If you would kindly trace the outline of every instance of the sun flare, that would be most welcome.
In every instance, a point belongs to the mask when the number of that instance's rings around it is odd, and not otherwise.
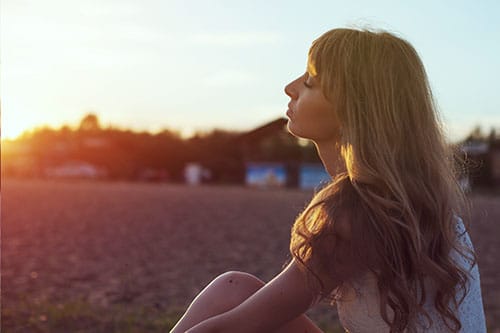
[[[6,119],[5,115],[2,115],[1,128],[1,139],[15,139],[25,132],[37,126],[31,123],[29,119],[24,119],[20,117],[16,119],[9,119],[11,118]]]

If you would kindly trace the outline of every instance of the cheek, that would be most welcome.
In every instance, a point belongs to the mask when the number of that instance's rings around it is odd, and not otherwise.
[[[318,140],[328,140],[338,138],[339,134],[339,126],[338,122],[332,112],[333,112],[330,108],[322,107],[318,107],[308,120],[304,122],[306,127],[307,127],[307,131]]]
[[[329,128],[332,128],[336,126],[336,122],[334,114],[332,109],[330,106],[323,103],[318,104],[313,106],[310,111],[308,117],[309,122],[313,124],[318,128],[325,130]]]
[[[289,132],[296,136],[313,140],[321,140],[330,139],[338,136],[338,125],[335,119],[332,106],[320,96],[314,96],[314,98],[301,99],[296,106],[295,112],[288,123],[288,128]]]

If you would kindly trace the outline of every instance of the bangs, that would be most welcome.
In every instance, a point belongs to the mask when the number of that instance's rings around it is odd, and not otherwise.
[[[344,80],[340,76],[342,66],[341,62],[344,57],[343,53],[342,40],[345,33],[344,29],[334,29],[327,32],[313,41],[308,53],[307,71],[311,77],[316,77],[320,85],[324,95],[330,102],[337,104],[335,96],[333,96],[335,88],[340,89],[342,84],[340,81]]]
[[[308,55],[307,70],[309,74],[314,77],[317,76],[320,71],[321,64],[320,63],[322,56],[320,56],[324,53],[326,46],[326,38],[324,34],[315,40],[314,40],[309,50]]]
[[[340,51],[343,36],[344,36],[350,32],[345,29],[334,29],[325,33],[313,41],[308,53],[308,58],[307,69],[310,75],[315,76],[324,74],[326,75],[329,73],[322,73],[325,71],[330,72],[330,67],[337,67],[337,63],[340,57],[341,49]]]
[[[309,75],[313,77],[317,76],[318,72],[316,66],[316,61],[315,57],[317,54],[318,53],[313,50],[314,47],[314,43],[313,46],[311,46],[308,56],[307,67],[307,71]]]

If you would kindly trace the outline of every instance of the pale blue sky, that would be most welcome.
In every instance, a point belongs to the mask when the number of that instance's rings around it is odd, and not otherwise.
[[[500,102],[497,96],[500,71],[500,1],[313,1],[199,1],[73,0],[3,0],[1,4],[1,68],[2,136],[11,138],[24,129],[44,123],[56,127],[64,123],[75,125],[87,112],[96,112],[103,124],[155,131],[165,128],[178,130],[187,135],[198,129],[207,130],[214,127],[241,130],[250,129],[263,123],[285,115],[288,98],[283,92],[284,85],[304,71],[307,51],[313,39],[333,27],[367,27],[387,29],[409,40],[415,47],[423,59],[450,138],[454,140],[461,139],[476,123],[488,131],[492,126],[500,128]]]

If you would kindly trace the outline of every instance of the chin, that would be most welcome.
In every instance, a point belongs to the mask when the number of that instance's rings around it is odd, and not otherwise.
[[[289,121],[287,124],[287,129],[289,133],[298,138],[311,140],[311,138],[310,137],[305,135],[298,129],[294,127],[293,123]]]
[[[298,136],[295,131],[293,127],[293,123],[292,125],[291,120],[288,120],[287,127],[287,131],[291,134],[295,136]]]

